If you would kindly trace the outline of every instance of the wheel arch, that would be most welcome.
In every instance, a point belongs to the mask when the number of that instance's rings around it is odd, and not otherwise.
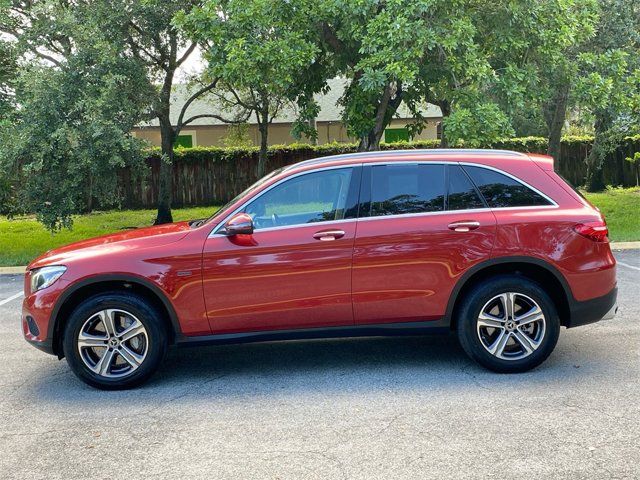
[[[52,339],[52,345],[53,351],[59,358],[63,358],[62,335],[68,317],[75,308],[85,299],[94,294],[109,291],[114,291],[118,290],[135,293],[149,300],[165,314],[165,319],[170,335],[170,343],[174,342],[175,338],[181,333],[178,318],[174,308],[164,292],[156,285],[148,280],[134,275],[120,274],[110,274],[91,277],[74,283],[63,292],[53,309],[48,328],[48,338]]]
[[[446,320],[452,329],[456,329],[456,310],[465,294],[471,288],[489,277],[502,274],[513,274],[522,275],[540,284],[554,301],[560,317],[561,325],[566,326],[570,325],[571,306],[575,301],[569,285],[564,277],[558,269],[550,263],[538,258],[525,256],[509,256],[495,258],[482,262],[469,269],[457,282],[450,296],[445,315]]]

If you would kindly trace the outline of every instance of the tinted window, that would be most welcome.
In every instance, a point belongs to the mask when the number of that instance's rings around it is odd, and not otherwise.
[[[249,204],[244,210],[253,218],[255,229],[284,226],[343,219],[345,212],[345,206],[349,192],[349,187],[352,174],[352,167],[342,169],[333,169],[301,175],[286,181],[274,187]]]
[[[447,210],[477,209],[486,207],[483,202],[472,183],[460,166],[454,165],[449,165],[448,197]]]
[[[371,167],[371,199],[370,216],[378,216],[441,211],[444,207],[444,165],[384,165]]]
[[[550,202],[537,193],[512,178],[500,173],[486,168],[469,166],[465,166],[464,168],[483,195],[489,206],[494,208],[507,207],[548,205]]]

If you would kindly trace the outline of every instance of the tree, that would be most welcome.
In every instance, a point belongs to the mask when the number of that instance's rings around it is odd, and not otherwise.
[[[266,167],[269,126],[275,117],[286,105],[304,96],[308,100],[312,98],[313,89],[318,88],[315,82],[301,83],[300,78],[310,79],[309,74],[321,53],[317,45],[316,33],[311,29],[306,12],[307,1],[277,2],[266,0],[209,0],[189,14],[178,16],[178,24],[188,32],[194,40],[206,46],[204,56],[208,63],[207,74],[220,80],[219,99],[225,109],[233,113],[237,121],[245,121],[249,115],[255,116],[260,134],[260,149],[257,176],[264,175]]]
[[[51,10],[51,2],[14,2],[1,18],[0,28],[14,37],[11,47],[22,60],[17,63],[17,76],[12,86],[15,104],[19,106],[0,130],[3,148],[0,152],[1,169],[15,177],[12,205],[13,211],[35,212],[39,220],[52,230],[71,225],[71,214],[91,207],[94,200],[103,205],[115,205],[118,201],[116,167],[140,163],[142,144],[131,136],[130,132],[146,99],[145,84],[140,84],[135,63],[113,53],[113,44],[106,42],[92,23],[83,19],[85,12],[82,4],[73,10]]]
[[[178,135],[182,128],[199,118],[210,115],[188,116],[188,108],[196,99],[210,91],[216,84],[215,80],[197,86],[176,116],[171,113],[171,95],[178,70],[196,49],[198,44],[187,40],[181,32],[172,22],[174,16],[180,11],[189,10],[196,4],[196,0],[146,0],[142,2],[134,0],[41,0],[37,1],[13,1],[0,24],[0,30],[14,37],[23,51],[58,69],[69,69],[71,65],[68,61],[83,41],[80,36],[86,39],[100,39],[104,48],[103,56],[121,57],[130,62],[131,70],[123,75],[135,76],[131,83],[140,89],[140,78],[147,84],[142,87],[146,97],[145,105],[140,108],[138,121],[156,118],[160,124],[162,157],[160,170],[158,210],[156,223],[172,222],[171,205],[173,148]]]
[[[14,96],[12,92],[15,85],[15,81],[17,74],[17,67],[15,50],[11,44],[4,40],[0,39],[0,123],[7,121],[9,114],[15,110]]]
[[[319,2],[317,18],[321,19],[321,31],[343,73],[349,80],[349,85],[342,101],[345,107],[345,120],[351,134],[360,138],[360,150],[377,149],[385,128],[403,101],[417,119],[409,128],[415,133],[425,126],[419,108],[427,102],[439,105],[444,118],[443,144],[463,142],[471,145],[494,140],[512,133],[508,112],[523,101],[535,79],[531,62],[541,57],[557,57],[581,27],[577,0],[546,0],[535,2],[501,0],[489,3],[476,0],[452,2],[447,0],[407,1],[400,0],[347,2],[333,1]],[[495,98],[500,95],[504,101],[501,105]]]
[[[577,59],[577,78],[574,89],[577,102],[591,113],[594,119],[594,143],[586,161],[587,165],[587,173],[586,186],[589,191],[601,190],[605,187],[602,173],[602,167],[605,156],[616,148],[624,136],[634,132],[640,119],[640,4],[633,0],[600,0],[601,14],[595,35]]]

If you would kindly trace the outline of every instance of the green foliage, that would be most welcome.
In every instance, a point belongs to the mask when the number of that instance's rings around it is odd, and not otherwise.
[[[496,104],[478,104],[475,109],[464,108],[460,108],[453,111],[443,122],[449,139],[455,145],[463,144],[470,147],[478,147],[484,144],[491,143],[510,136],[514,133],[506,114],[500,110]]]
[[[310,72],[317,73],[313,66],[320,53],[316,34],[309,17],[304,14],[305,1],[285,2],[274,2],[270,0],[207,0],[199,7],[177,16],[176,23],[184,29],[197,41],[207,46],[203,56],[208,61],[207,74],[211,79],[219,79],[221,88],[230,92],[220,96],[221,103],[228,109],[255,115],[260,129],[262,150],[258,170],[261,174],[264,169],[268,130],[269,125],[280,110],[301,98],[307,99],[302,115],[310,115],[315,112],[308,105],[317,84],[312,81],[302,83],[300,79],[311,79]],[[300,124],[296,124],[296,134],[309,133]]]
[[[509,114],[516,109],[523,109],[530,97],[535,96],[540,71],[535,66],[543,62],[548,65],[561,61],[566,48],[591,30],[592,1],[570,0],[519,1],[503,0],[491,2],[435,0],[405,1],[401,0],[348,2],[334,0],[317,3],[313,16],[322,22],[325,42],[330,46],[338,70],[349,79],[349,86],[341,102],[344,107],[344,118],[349,134],[375,146],[375,138],[391,120],[402,100],[416,118],[413,134],[425,126],[419,112],[426,101],[441,106],[445,116],[456,114],[444,134],[451,143],[476,144],[489,141],[512,131],[508,121]]]
[[[636,181],[636,186],[640,186],[640,152],[635,152],[633,156],[631,157],[626,157],[625,160],[629,162],[634,168],[635,169]]]
[[[19,63],[18,75],[14,82],[15,103],[20,106],[0,128],[0,142],[4,147],[0,152],[0,167],[6,172],[14,172],[9,207],[14,214],[23,211],[33,212],[52,231],[71,226],[73,213],[85,211],[95,204],[118,205],[117,173],[120,166],[142,164],[141,143],[130,135],[133,126],[139,121],[141,108],[148,103],[149,86],[136,63],[124,56],[124,44],[113,39],[113,31],[107,31],[98,3],[72,5],[42,1],[31,3],[28,17],[21,26],[25,30],[12,45],[21,58],[33,57],[35,51],[41,55]],[[23,14],[17,9],[12,16],[3,17],[2,22],[18,22]],[[45,45],[59,53],[53,56],[42,53]],[[42,46],[40,50],[33,50],[34,45]]]
[[[204,162],[227,162],[242,161],[258,154],[259,147],[195,147],[175,150],[175,160],[179,162],[197,163]],[[334,143],[315,145],[302,143],[283,145],[273,145],[268,148],[268,156],[279,156],[290,155],[296,158],[311,158],[356,152],[358,148],[358,143]],[[544,137],[522,137],[518,138],[496,138],[491,141],[472,146],[478,148],[490,148],[535,153],[545,153],[548,140]],[[439,148],[441,142],[435,140],[420,140],[405,142],[381,143],[380,150],[422,149]],[[590,149],[594,138],[590,136],[562,137],[562,144],[571,149],[579,148]],[[640,136],[630,136],[623,141],[631,149],[640,150]],[[146,149],[146,159],[160,160],[161,152],[159,148]],[[468,149],[471,145],[460,142],[459,147]]]
[[[130,136],[129,132],[135,123],[136,109],[124,113],[122,93],[126,86],[117,73],[117,65],[109,63],[99,68],[95,63],[83,75],[73,72],[35,66],[24,72],[19,79],[16,95],[21,108],[14,123],[0,132],[4,147],[0,153],[0,163],[9,171],[19,170],[21,174],[20,187],[12,204],[22,210],[36,213],[38,219],[53,231],[71,225],[71,214],[84,210],[93,203],[104,205],[117,205],[117,171],[120,167],[141,162],[141,142]]]
[[[9,116],[13,112],[15,107],[12,93],[17,75],[17,61],[15,49],[10,43],[0,37],[0,127],[9,120]]]
[[[246,148],[254,145],[249,133],[249,125],[245,123],[241,124],[232,124],[227,127],[227,132],[221,140],[222,146],[226,148]]]
[[[595,142],[587,161],[589,169],[587,181],[587,187],[592,191],[602,190],[605,185],[602,177],[603,163],[607,155],[617,148],[626,135],[637,133],[640,120],[640,4],[634,0],[599,0],[602,11],[595,36],[577,57],[577,78],[575,84],[575,95],[579,103],[594,119]]]

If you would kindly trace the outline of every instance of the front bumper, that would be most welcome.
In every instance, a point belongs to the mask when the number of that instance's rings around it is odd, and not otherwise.
[[[569,328],[588,324],[603,320],[609,320],[613,318],[617,311],[617,294],[618,290],[615,286],[611,291],[603,296],[585,301],[573,301],[570,307],[570,317],[566,326]]]

